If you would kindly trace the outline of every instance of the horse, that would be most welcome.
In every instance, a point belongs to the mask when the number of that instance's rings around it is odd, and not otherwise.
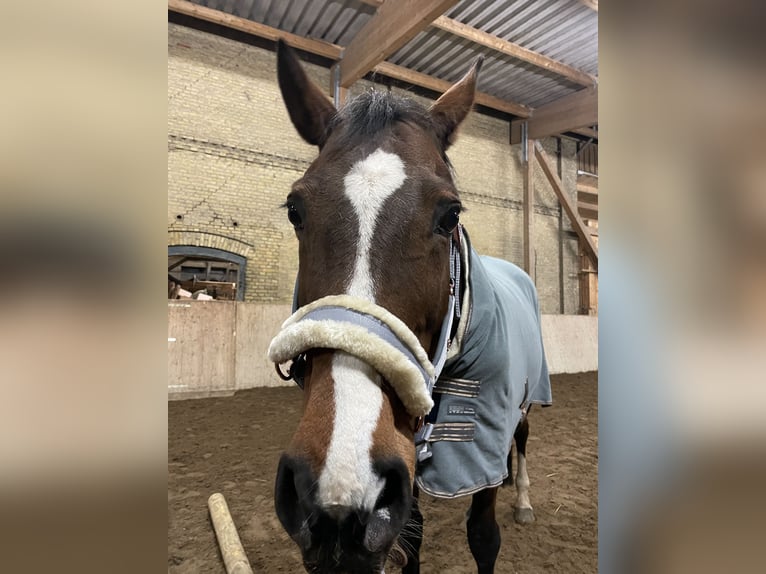
[[[515,520],[534,521],[526,466],[527,412],[532,403],[550,404],[550,384],[542,343],[537,295],[530,277],[509,262],[477,255],[459,219],[463,208],[446,152],[472,107],[481,58],[428,109],[409,98],[370,89],[338,109],[308,77],[293,49],[281,40],[277,46],[277,77],[288,115],[301,138],[318,148],[318,155],[291,190],[283,207],[297,237],[299,261],[292,311],[269,346],[268,356],[284,379],[294,379],[303,389],[303,411],[293,438],[280,459],[275,480],[275,511],[284,529],[300,549],[307,573],[381,574],[388,560],[407,574],[418,573],[423,520],[418,504],[420,490],[437,497],[473,496],[467,520],[468,543],[480,574],[492,574],[500,547],[500,533],[495,517],[497,489],[512,482],[512,441],[517,451]]]

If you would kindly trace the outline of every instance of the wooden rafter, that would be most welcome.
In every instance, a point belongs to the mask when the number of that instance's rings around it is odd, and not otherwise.
[[[597,82],[594,77],[582,71],[522,46],[500,38],[447,17],[440,17],[434,22],[434,26],[475,43],[492,49],[496,51],[510,56],[566,78],[579,85],[586,86],[593,86]]]
[[[334,60],[339,60],[342,48],[334,44],[289,33],[257,22],[203,6],[184,0],[168,0],[168,8],[173,11],[246,33],[273,41],[282,38],[292,46],[310,53],[318,55]]]
[[[418,33],[430,25],[432,21],[459,0],[387,0],[378,9],[376,13],[359,31],[345,49],[342,56],[340,85],[347,88],[404,45]]]
[[[596,268],[598,265],[598,250],[591,236],[589,228],[585,225],[577,210],[577,206],[565,191],[556,173],[548,160],[547,155],[539,142],[536,142],[534,146],[535,155],[542,169],[558,198],[563,208],[571,222],[582,244]]]
[[[342,46],[293,34],[243,18],[192,3],[186,0],[168,0],[168,8],[173,11],[273,41],[282,38],[291,45],[301,50],[328,58],[337,62],[341,59]],[[400,81],[442,93],[451,85],[450,83],[388,62],[382,62],[373,69],[377,73]],[[528,117],[532,111],[529,107],[497,98],[486,93],[476,92],[475,102],[486,107],[521,117]]]
[[[566,78],[579,85],[586,86],[594,86],[598,80],[593,76],[566,64],[512,42],[503,39],[446,16],[440,16],[433,21],[432,26],[496,51],[510,56]],[[378,7],[384,4],[384,0],[361,0],[366,4]]]
[[[443,80],[386,62],[382,62],[375,67],[376,72],[389,77],[438,92],[444,92],[452,85],[450,82]],[[506,101],[478,91],[475,96],[475,102],[486,107],[522,117],[528,117],[532,112],[531,108],[518,104]]]
[[[541,107],[535,108],[531,116],[528,120],[528,138],[533,139],[539,139],[584,127],[598,124],[598,88],[594,87],[579,91]],[[521,120],[512,122],[511,135],[511,143],[521,143],[521,131],[520,126]]]
[[[598,12],[598,0],[579,0],[582,4],[595,11]]]

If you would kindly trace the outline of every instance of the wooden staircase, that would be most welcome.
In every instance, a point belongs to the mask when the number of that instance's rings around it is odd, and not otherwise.
[[[578,212],[585,224],[591,230],[591,237],[598,248],[598,175],[578,172],[577,183],[577,198]],[[598,315],[598,271],[584,249],[580,247],[580,314]]]
[[[594,244],[598,247],[598,198],[599,194],[598,185],[598,135],[597,127],[593,134],[589,134],[590,139],[585,144],[578,144],[578,153],[577,202],[578,212],[589,231]],[[590,315],[598,315],[598,268],[580,245],[580,313]]]
[[[584,173],[578,173],[577,184],[578,211],[583,220],[587,220],[598,221],[598,176]]]

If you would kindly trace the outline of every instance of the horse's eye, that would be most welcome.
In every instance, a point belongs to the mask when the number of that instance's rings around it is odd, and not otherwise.
[[[443,215],[439,221],[435,232],[447,236],[451,234],[457,226],[459,222],[459,218],[460,210],[458,206],[453,206]]]
[[[288,213],[288,218],[291,224],[297,229],[303,229],[303,221],[294,203],[288,203],[287,207]]]

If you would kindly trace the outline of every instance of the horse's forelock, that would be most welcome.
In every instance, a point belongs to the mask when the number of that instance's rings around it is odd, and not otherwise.
[[[383,133],[400,123],[405,123],[417,127],[433,139],[435,149],[452,174],[453,168],[438,138],[436,126],[430,111],[413,99],[390,92],[371,89],[349,100],[338,112],[328,127],[328,133],[335,135],[336,145],[341,148],[353,149]]]
[[[342,123],[347,134],[352,135],[371,136],[400,121],[405,121],[415,123],[424,129],[434,131],[434,127],[431,117],[426,109],[415,101],[387,91],[369,90],[352,99],[340,109],[332,125],[336,126]]]

